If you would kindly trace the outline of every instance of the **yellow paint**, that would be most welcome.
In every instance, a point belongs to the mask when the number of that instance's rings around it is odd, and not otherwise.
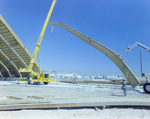
[[[31,73],[33,75],[32,80],[32,82],[45,82],[54,81],[58,81],[58,79],[52,79],[50,78],[48,73],[41,73],[41,69],[39,64],[39,72],[34,72],[32,69],[33,65],[34,65],[37,54],[39,52],[39,48],[41,44],[46,28],[48,24],[48,22],[52,13],[54,6],[56,2],[56,0],[53,0],[52,4],[49,11],[46,19],[41,32],[36,45],[35,49],[30,62],[28,69],[26,68],[22,68],[24,69],[20,68],[19,71],[20,72],[27,73]],[[28,77],[27,79],[19,79],[18,77],[18,81],[28,81]]]

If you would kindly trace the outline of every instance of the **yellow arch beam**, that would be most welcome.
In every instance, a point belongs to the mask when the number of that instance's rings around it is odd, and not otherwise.
[[[131,70],[127,65],[128,64],[125,64],[118,54],[117,54],[113,51],[105,46],[85,35],[68,26],[62,23],[56,22],[50,22],[49,25],[55,25],[63,28],[73,34],[87,43],[103,53],[104,54],[114,62],[124,75],[132,86],[134,88],[139,85],[140,85],[140,82]]]

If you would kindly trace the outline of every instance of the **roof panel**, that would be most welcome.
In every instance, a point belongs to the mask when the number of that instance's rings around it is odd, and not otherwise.
[[[29,64],[32,56],[28,50],[23,44],[16,34],[15,33],[4,19],[0,14],[0,33],[3,37],[10,45],[15,51],[24,61],[29,67]],[[33,67],[33,71],[35,69],[38,69],[38,64],[35,60],[35,63]]]
[[[0,72],[3,78],[4,77],[10,77],[11,75],[11,74],[7,67],[0,61]]]
[[[0,36],[0,48],[11,61],[16,65],[19,70],[20,66],[22,68],[27,68],[26,64],[24,63],[22,59],[18,56],[10,46],[11,45],[8,45],[6,41]]]
[[[12,64],[14,63],[12,62],[7,58],[9,57],[5,57],[7,56],[0,50],[0,61],[7,67],[10,72],[10,73],[15,75],[15,77],[20,77],[21,76],[19,72],[18,73],[18,68],[14,65],[16,64]]]

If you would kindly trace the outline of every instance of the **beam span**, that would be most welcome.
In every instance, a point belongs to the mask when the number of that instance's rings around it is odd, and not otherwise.
[[[3,79],[3,76],[1,72],[0,71],[0,75]]]
[[[10,70],[11,73],[13,74],[14,71],[17,73],[18,77],[22,77],[21,73],[19,71],[17,67],[3,52],[3,51],[0,50],[0,55],[1,55],[0,60],[3,61],[3,62]],[[10,65],[11,67],[9,67]],[[5,62],[5,63],[4,62]]]
[[[10,77],[11,77],[11,74],[8,68],[0,61],[0,63],[4,68]]]
[[[134,88],[139,85],[140,85],[140,82],[131,70],[127,65],[128,64],[125,64],[118,54],[117,54],[113,51],[100,43],[83,34],[68,26],[62,23],[56,22],[50,22],[49,25],[55,25],[61,27],[66,30],[73,34],[84,41],[98,50],[104,54],[114,62],[124,75],[132,86]]]
[[[0,48],[4,53],[17,67],[18,68],[22,67],[27,68],[28,67],[23,60],[22,58],[21,60],[21,56],[20,58],[18,54],[17,56],[17,54],[12,48],[6,41],[4,38],[3,39],[1,35],[0,38]],[[7,47],[7,51],[6,49]]]

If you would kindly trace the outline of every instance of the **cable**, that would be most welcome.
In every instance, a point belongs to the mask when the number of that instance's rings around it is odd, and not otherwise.
[[[77,11],[78,11],[79,16],[81,20],[86,31],[86,33],[88,33],[83,20],[80,13],[74,0],[73,0]]]
[[[64,7],[64,13],[62,17],[62,23],[64,23],[65,13],[67,11],[68,5],[67,3],[69,2],[66,0],[66,3]]]
[[[126,65],[127,63],[128,56],[128,52],[127,50],[126,61]]]
[[[30,44],[28,49],[30,50],[28,51],[32,50],[33,46],[35,46],[39,35],[38,35],[32,40],[31,40]],[[34,49],[33,50],[34,52]]]

